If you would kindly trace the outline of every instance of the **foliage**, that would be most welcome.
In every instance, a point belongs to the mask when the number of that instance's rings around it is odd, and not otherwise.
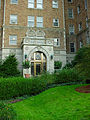
[[[30,67],[30,61],[29,60],[25,60],[25,62],[23,62],[23,66],[25,69]]]
[[[0,68],[0,77],[8,77],[15,76],[19,76],[20,74],[19,70],[17,68],[18,63],[16,57],[15,59],[15,55],[10,55],[7,57],[6,58],[2,63],[1,61]]]
[[[76,88],[83,85],[72,85],[70,86],[61,86],[49,89],[36,96],[33,96],[23,101],[12,104],[15,109],[17,113],[17,120],[90,120],[90,94],[79,93],[75,91],[75,87]]]
[[[63,83],[76,82],[76,81],[79,82],[83,80],[83,78],[81,78],[77,72],[78,71],[76,71],[72,69],[68,70],[66,69],[64,70],[60,70],[60,72],[58,73],[50,74],[48,73],[40,75],[42,76],[28,78],[28,79],[20,77],[6,78],[1,78],[0,81],[0,98],[1,100],[6,99],[8,99],[25,95],[34,95],[39,93],[48,88],[48,86],[53,86],[53,84]]]
[[[76,69],[62,69],[64,70],[60,70],[56,77],[55,82],[56,83],[62,83],[75,82],[80,82],[84,80],[82,79],[84,79],[82,75],[81,77]]]
[[[55,61],[54,64],[54,68],[57,69],[61,69],[62,65],[62,62],[58,61]]]
[[[3,103],[5,102],[0,102],[0,120],[15,120],[16,116],[16,113],[13,109],[11,105],[7,104]]]
[[[76,70],[77,68],[79,72],[84,75],[89,79],[90,79],[90,46],[86,47],[84,47],[78,51],[74,61],[77,63],[75,67],[76,67]]]

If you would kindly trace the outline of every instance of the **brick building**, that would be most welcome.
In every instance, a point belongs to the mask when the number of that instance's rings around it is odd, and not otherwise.
[[[67,61],[68,62],[72,60],[75,53],[78,49],[80,47],[83,45],[89,44],[90,40],[89,36],[90,32],[89,24],[90,18],[90,12],[89,8],[90,2],[89,0],[0,0],[0,58],[3,59],[10,54],[13,53],[15,54],[19,62],[19,68],[22,72],[22,62],[26,59],[30,60],[31,67],[28,72],[32,75],[36,75],[40,73],[41,71],[45,70],[50,72],[50,73],[54,71],[54,61],[61,61],[64,67]],[[24,73],[26,72],[25,70]]]

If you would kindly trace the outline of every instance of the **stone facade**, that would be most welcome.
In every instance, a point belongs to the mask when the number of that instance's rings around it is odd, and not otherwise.
[[[46,55],[46,71],[49,71],[51,74],[54,70],[54,61],[61,61],[63,66],[67,63],[65,62],[71,62],[71,61],[75,55],[76,52],[82,45],[80,47],[80,43],[84,45],[89,44],[90,42],[90,9],[89,4],[90,6],[90,0],[87,0],[87,8],[85,8],[85,0],[75,0],[71,0],[71,2],[67,0],[41,0],[44,2],[40,3],[39,2],[39,7],[37,7],[38,5],[38,0],[34,0],[34,3],[33,1],[29,7],[29,3],[28,0],[15,0],[16,3],[12,3],[12,0],[1,0],[0,15],[0,58],[3,59],[10,54],[13,53],[15,54],[19,62],[19,66],[18,66],[21,72],[23,71],[22,64],[22,62],[26,60],[25,56],[27,56],[28,60],[31,61],[31,55],[34,53],[38,52],[42,55]],[[39,17],[43,18],[43,26],[39,27],[37,25],[37,18]],[[34,17],[33,18],[34,22],[33,26],[28,26],[29,21],[28,20],[28,16]],[[70,23],[74,25],[74,34],[69,34],[69,27]],[[74,10],[73,11],[73,17],[69,19],[68,14],[69,8]],[[82,23],[82,30],[78,31],[78,25],[81,21]],[[11,42],[10,44],[10,39],[11,35],[16,37],[16,42],[14,37]],[[11,16],[13,16],[16,21],[15,20],[13,24],[11,21]],[[77,8],[79,5],[80,7],[80,12],[78,15]],[[43,62],[39,63],[37,59],[37,64],[42,66]],[[88,25],[88,27],[86,27],[86,18],[89,18],[87,19]],[[28,69],[31,75],[31,73],[33,68]],[[36,69],[36,64],[35,62],[34,69]],[[30,6],[33,7],[34,8],[30,8]],[[55,20],[57,22],[54,24]],[[26,72],[25,69],[24,72]],[[57,24],[58,21],[58,26]]]

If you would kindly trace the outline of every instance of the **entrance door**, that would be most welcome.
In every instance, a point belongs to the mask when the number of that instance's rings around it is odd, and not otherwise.
[[[36,52],[32,54],[34,55],[31,56],[31,75],[36,76],[36,75],[40,75],[43,71],[46,71],[46,58],[44,54],[40,52]]]

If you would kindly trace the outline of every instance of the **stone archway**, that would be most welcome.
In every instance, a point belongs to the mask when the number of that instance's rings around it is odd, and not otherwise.
[[[36,47],[30,51],[28,56],[29,58],[28,59],[30,60],[31,68],[31,74],[35,76],[36,75],[41,73],[45,71],[49,71],[49,55],[47,51],[41,47]],[[40,59],[35,57],[37,56],[35,55],[37,55],[41,58]],[[38,67],[38,72],[37,70]]]

